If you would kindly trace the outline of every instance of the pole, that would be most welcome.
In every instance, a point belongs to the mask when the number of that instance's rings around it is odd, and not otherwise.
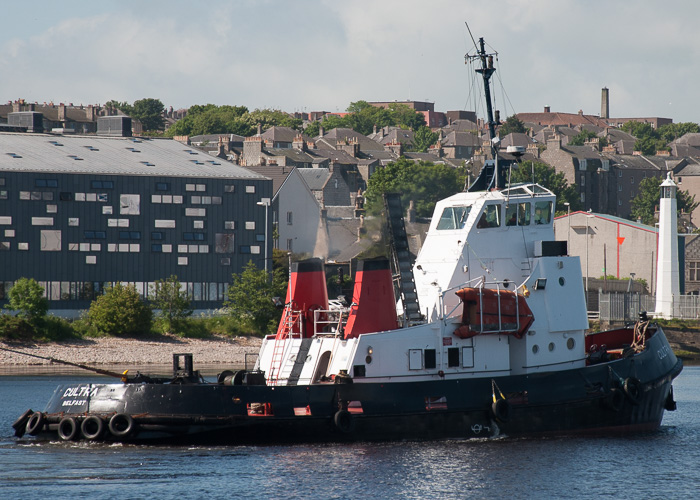
[[[588,297],[588,281],[589,269],[588,264],[589,260],[588,258],[589,236],[588,237],[589,229],[589,218],[590,217],[586,216],[586,278],[585,283],[586,299],[586,303],[587,305]]]
[[[567,215],[568,223],[567,244],[567,251],[570,255],[570,232],[571,228],[570,209],[570,203],[565,201],[564,205],[567,206]]]
[[[257,205],[265,207],[265,238],[264,245],[265,243],[264,258],[264,268],[267,275],[268,272],[268,259],[269,234],[268,219],[268,212],[271,202],[270,198],[262,198],[261,201],[257,202]]]

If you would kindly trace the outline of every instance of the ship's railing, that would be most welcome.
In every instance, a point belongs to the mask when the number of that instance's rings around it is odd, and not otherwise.
[[[323,334],[329,334],[336,335],[342,333],[347,322],[348,317],[344,310],[332,309],[325,310],[317,309],[313,311],[314,315],[313,323],[314,335]]]

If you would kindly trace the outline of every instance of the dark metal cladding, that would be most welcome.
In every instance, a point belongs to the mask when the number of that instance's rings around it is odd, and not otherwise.
[[[297,273],[314,272],[323,271],[324,269],[323,261],[318,258],[310,258],[312,259],[301,260],[303,261],[292,262],[291,267],[291,273]]]

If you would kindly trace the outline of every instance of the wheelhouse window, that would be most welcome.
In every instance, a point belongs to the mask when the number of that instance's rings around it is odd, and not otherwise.
[[[467,219],[471,209],[471,206],[458,206],[454,207],[446,207],[441,216],[436,229],[439,230],[451,230],[464,228]]]
[[[531,215],[531,203],[525,202],[526,203],[509,204],[506,209],[506,226],[523,226],[530,225]]]
[[[547,202],[541,201],[543,202],[535,202],[535,224],[548,224],[551,222],[552,208],[552,202],[546,201]]]
[[[491,205],[486,205],[482,214],[481,215],[477,224],[477,228],[491,228],[500,227],[501,223],[501,218],[500,205],[493,204]]]

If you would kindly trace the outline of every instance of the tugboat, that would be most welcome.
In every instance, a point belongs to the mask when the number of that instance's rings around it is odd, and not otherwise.
[[[214,383],[205,381],[195,369],[191,354],[173,354],[173,377],[163,379],[124,375],[121,382],[58,386],[43,412],[26,411],[14,424],[16,435],[65,440],[233,444],[329,441],[334,442],[571,434],[634,433],[658,429],[665,410],[675,410],[671,381],[683,370],[660,327],[643,315],[635,325],[589,335],[580,259],[568,255],[566,242],[555,241],[552,221],[556,195],[536,183],[506,186],[496,151],[470,189],[437,202],[426,239],[415,261],[411,262],[398,196],[386,196],[385,201],[393,258],[359,261],[351,304],[341,307],[328,300],[323,263],[318,258],[292,263],[284,311],[276,334],[265,337],[252,369],[222,372]],[[477,53],[486,90],[494,67],[481,39]],[[490,101],[487,93],[490,134],[495,137]]]

